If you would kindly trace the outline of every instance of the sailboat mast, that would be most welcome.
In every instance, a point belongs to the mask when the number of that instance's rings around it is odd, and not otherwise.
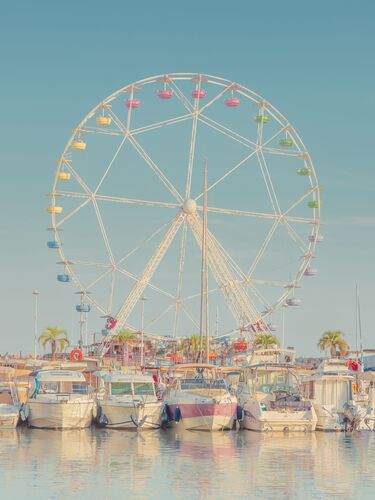
[[[209,345],[209,316],[208,293],[208,257],[207,234],[208,225],[207,214],[207,170],[208,166],[207,163],[207,159],[204,162],[204,199],[203,216],[204,238],[204,265],[205,305],[205,326],[206,348],[206,363],[209,363],[210,348]]]

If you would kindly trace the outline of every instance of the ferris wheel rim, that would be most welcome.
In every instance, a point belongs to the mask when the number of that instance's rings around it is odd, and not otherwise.
[[[248,88],[226,79],[207,74],[189,73],[171,73],[166,76],[174,82],[197,78],[205,83],[219,86],[225,89],[234,85],[238,86],[236,91],[242,96],[256,103],[267,106],[267,112],[281,125],[287,130],[289,135],[294,138],[296,147],[301,154],[305,155],[312,174],[309,180],[311,186],[311,192],[303,196],[307,198],[309,194],[313,194],[313,200],[317,200],[317,206],[314,210],[312,222],[313,228],[311,234],[315,236],[319,236],[320,220],[320,192],[314,164],[298,132],[274,106],[259,95]],[[108,105],[131,88],[149,85],[157,82],[167,75],[161,74],[136,81],[123,87],[110,95],[94,107],[90,111],[73,131],[61,156],[58,166],[58,171],[70,151],[72,143],[86,123],[104,104]],[[305,245],[307,251],[303,256],[294,280],[276,302],[266,311],[261,313],[264,318],[272,314],[279,305],[284,303],[287,298],[297,286],[314,254],[316,239]],[[86,290],[65,255],[59,233],[61,223],[57,222],[56,213],[51,213],[52,223],[55,238],[59,245],[59,251],[61,259],[75,284],[82,293]],[[108,312],[88,293],[86,298],[102,313]],[[89,203],[91,194],[87,186],[83,182],[82,187],[86,192],[87,199],[81,204]],[[182,202],[188,198],[180,196],[173,208],[177,208],[178,202]],[[56,176],[52,187],[55,194],[58,181]],[[283,223],[288,224],[285,213],[280,219],[284,218]],[[52,196],[52,204],[55,204],[55,196]],[[195,201],[200,199],[199,194]]]

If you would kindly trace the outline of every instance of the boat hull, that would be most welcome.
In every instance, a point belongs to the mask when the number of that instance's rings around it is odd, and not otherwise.
[[[19,412],[16,406],[5,404],[0,404],[0,429],[14,429],[18,425],[19,417]]]
[[[248,430],[262,432],[268,431],[275,432],[310,432],[315,431],[317,421],[309,416],[294,413],[284,414],[279,412],[267,411],[267,416],[263,415],[264,412],[256,419],[249,411],[245,409],[242,425],[243,428]]]
[[[102,419],[105,416],[108,422],[104,425],[109,428],[137,430],[142,429],[155,429],[160,427],[161,425],[163,411],[165,406],[163,402],[142,403],[133,405],[107,402],[100,403]]]
[[[168,404],[168,416],[171,424],[187,430],[194,430],[211,431],[228,430],[232,429],[236,417],[237,407],[237,402],[230,402],[188,403]],[[176,422],[176,414],[177,408],[179,411],[179,420]]]
[[[77,429],[89,427],[91,425],[93,417],[94,401],[78,401],[56,402],[47,402],[29,401],[28,406],[28,425],[31,427],[57,429]]]

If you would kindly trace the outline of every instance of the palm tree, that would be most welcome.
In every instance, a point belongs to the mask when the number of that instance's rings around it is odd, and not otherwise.
[[[253,344],[255,349],[256,348],[261,349],[274,348],[280,345],[278,338],[274,335],[270,333],[258,333],[254,338]]]
[[[340,357],[344,357],[347,352],[349,348],[348,344],[343,338],[344,334],[340,331],[328,331],[323,333],[318,343],[318,347],[319,347],[321,351],[330,350],[331,357],[338,357],[337,349],[339,352]]]
[[[129,362],[129,344],[133,341],[135,337],[133,333],[129,331],[125,330],[120,330],[114,338],[113,341],[119,343],[120,345],[122,357],[126,354],[126,363],[128,366]]]
[[[55,327],[48,326],[39,337],[38,342],[43,346],[44,350],[49,343],[51,346],[52,359],[54,360],[57,352],[64,352],[66,348],[70,345],[66,330]]]

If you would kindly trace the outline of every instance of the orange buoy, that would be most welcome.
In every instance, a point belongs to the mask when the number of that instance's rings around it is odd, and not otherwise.
[[[82,361],[83,357],[83,354],[81,350],[77,349],[73,349],[70,354],[70,360],[73,361]]]

